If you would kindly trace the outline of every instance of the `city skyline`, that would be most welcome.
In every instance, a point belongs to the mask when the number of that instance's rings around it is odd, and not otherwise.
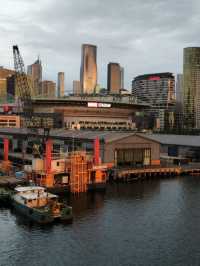
[[[16,43],[22,48],[26,65],[32,64],[39,53],[45,70],[44,79],[57,80],[57,73],[61,71],[65,72],[67,82],[66,87],[72,89],[72,81],[79,79],[81,51],[80,47],[84,43],[90,43],[98,46],[98,56],[97,60],[98,68],[98,82],[105,88],[107,81],[107,66],[108,62],[118,62],[125,67],[125,88],[130,89],[132,78],[143,73],[165,72],[182,73],[182,68],[183,48],[190,46],[199,46],[200,40],[196,33],[198,30],[198,12],[200,9],[200,3],[195,0],[191,2],[183,1],[179,1],[175,3],[170,0],[164,2],[160,0],[154,1],[127,1],[127,6],[121,6],[121,2],[118,0],[114,2],[110,0],[106,2],[105,6],[103,2],[93,1],[93,3],[77,1],[64,1],[60,0],[55,3],[52,1],[44,1],[36,0],[37,4],[22,0],[8,0],[2,7],[0,12],[1,22],[0,34],[4,37],[0,49],[1,58],[0,65],[11,68],[13,67],[11,47]],[[109,16],[113,6],[112,18]],[[38,14],[38,5],[40,11]],[[165,9],[165,13],[161,12]]]

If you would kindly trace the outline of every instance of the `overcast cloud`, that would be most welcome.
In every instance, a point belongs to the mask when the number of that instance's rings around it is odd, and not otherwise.
[[[167,71],[175,73],[182,72],[182,62],[183,48],[187,46],[200,46],[200,0],[194,0],[100,0],[7,0],[5,1],[1,0],[0,19],[0,65],[7,67],[13,67],[12,50],[12,44],[18,44],[23,55],[24,59],[26,65],[31,64],[40,55],[43,65],[43,78],[56,81],[58,71],[65,71],[67,90],[72,89],[72,80],[79,79],[80,68],[81,46],[82,43],[90,43],[98,46],[98,81],[102,86],[106,86],[107,62],[119,62],[125,69],[125,87],[130,89],[132,78],[137,75],[148,73]]]

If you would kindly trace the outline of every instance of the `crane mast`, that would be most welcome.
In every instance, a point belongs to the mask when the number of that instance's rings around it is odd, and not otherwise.
[[[16,73],[16,80],[17,86],[19,93],[20,99],[20,103],[24,116],[26,127],[29,127],[27,122],[29,122],[26,120],[31,120],[31,119],[33,115],[33,108],[31,96],[31,90],[26,73],[24,64],[23,59],[19,51],[19,49],[17,45],[14,45],[13,48],[14,66]]]

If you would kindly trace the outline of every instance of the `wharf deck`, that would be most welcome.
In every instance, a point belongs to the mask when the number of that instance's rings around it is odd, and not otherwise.
[[[116,169],[115,171],[115,175],[116,179],[129,179],[133,178],[150,177],[157,176],[174,175],[180,175],[181,173],[181,168],[179,167],[155,167],[157,168],[151,167],[153,168],[142,168],[124,169]]]
[[[200,177],[200,167],[194,168],[196,167],[188,167],[174,166],[172,167],[150,167],[140,168],[120,169],[115,169],[114,172],[114,180],[122,180],[126,181],[143,178],[154,177],[166,177],[184,175],[199,175]]]

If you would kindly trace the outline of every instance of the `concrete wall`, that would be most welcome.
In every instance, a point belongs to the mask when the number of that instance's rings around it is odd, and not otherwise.
[[[159,161],[160,159],[160,144],[156,142],[150,140],[134,135],[133,136],[127,137],[123,139],[111,142],[112,143],[105,143],[104,146],[104,155],[102,159],[102,161],[106,162],[114,162],[114,154],[116,149],[124,149],[143,148],[150,148],[151,150],[151,161]]]

